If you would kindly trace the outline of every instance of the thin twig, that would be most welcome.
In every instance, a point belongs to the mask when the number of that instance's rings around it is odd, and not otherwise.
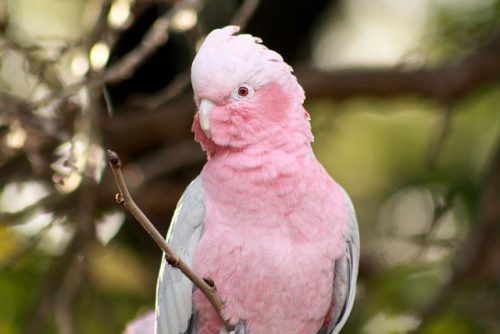
[[[84,42],[84,49],[88,50],[103,36],[105,31],[107,27],[107,19],[113,0],[104,0],[101,5],[96,21]]]
[[[33,102],[31,105],[34,108],[43,106],[55,99],[63,99],[79,91],[82,87],[93,84],[100,85],[107,83],[113,84],[129,78],[134,74],[137,69],[167,41],[171,18],[179,10],[186,7],[185,3],[181,2],[158,18],[156,20],[145,34],[142,40],[136,47],[126,54],[118,61],[107,68],[104,73],[100,73],[92,77],[86,78],[72,84],[60,90],[51,93],[39,100]],[[193,9],[198,10],[202,4],[201,0],[189,5]],[[106,6],[102,7],[106,10]]]
[[[239,26],[241,30],[245,29],[248,23],[253,16],[260,3],[260,0],[245,0],[236,13],[233,18],[231,22],[232,26],[233,25]]]
[[[118,155],[111,150],[107,150],[108,160],[112,169],[119,191],[116,197],[117,202],[120,204],[135,217],[156,243],[164,251],[167,262],[172,266],[181,270],[206,297],[222,320],[227,331],[231,331],[235,328],[229,321],[223,317],[222,312],[224,305],[216,291],[216,287],[210,285],[202,278],[195,273],[169,246],[161,234],[156,229],[147,217],[136,204],[130,194],[121,170],[121,161]]]
[[[137,103],[148,109],[156,109],[167,103],[184,92],[190,86],[190,71],[188,70],[179,74],[164,88],[155,94],[149,95],[145,98],[138,98],[133,101],[141,101]],[[241,6],[239,7],[230,23],[232,25],[240,26],[240,31],[244,31],[258,7],[260,0],[245,0]]]
[[[416,260],[421,258],[428,250],[431,243],[436,242],[435,237],[436,230],[439,228],[440,224],[444,221],[443,217],[449,212],[453,209],[454,201],[455,197],[457,193],[455,189],[450,189],[443,200],[443,203],[436,203],[436,199],[433,200],[435,204],[433,215],[429,225],[427,231],[423,233],[422,237],[420,241],[420,248],[416,256]]]
[[[427,168],[431,170],[435,168],[439,157],[440,157],[446,140],[450,132],[451,128],[452,116],[453,110],[452,106],[448,102],[445,106],[441,116],[436,127],[435,132],[431,140],[426,161]]]
[[[167,41],[168,37],[167,33],[170,22],[170,12],[167,13],[156,20],[153,24],[151,29],[147,31],[142,41],[130,52],[125,55],[122,59],[107,70],[104,77],[104,81],[111,84],[116,83],[131,77],[137,68],[141,65],[162,45]]]
[[[81,88],[85,86],[94,84],[94,83],[98,84],[103,82],[103,78],[104,77],[100,76],[85,78],[81,80],[68,85],[64,89],[60,90],[54,91],[38,100],[29,102],[29,107],[32,109],[36,109],[45,106],[49,104],[54,100],[60,99],[64,99],[68,97],[77,93]]]
[[[26,71],[38,82],[33,86],[37,87],[41,83],[52,89],[62,89],[62,84],[58,78],[54,76],[48,77],[46,68],[62,58],[62,57],[70,48],[66,46],[59,49],[59,56],[54,58],[53,60],[45,60],[41,58],[39,59],[32,54],[41,49],[37,46],[27,45],[23,45],[14,39],[9,37],[4,33],[0,38],[0,42],[4,42],[2,46],[6,49],[10,49],[18,53],[23,59],[27,65]],[[15,30],[21,30],[18,26]]]
[[[29,216],[33,215],[35,213],[41,208],[49,208],[62,199],[58,193],[52,193],[29,205],[21,210],[13,212],[0,212],[0,226],[12,226],[24,224],[27,222]]]
[[[145,95],[136,97],[131,101],[131,105],[139,105],[147,109],[157,109],[171,101],[176,97],[182,94],[189,86],[191,82],[190,73],[191,72],[188,70],[177,75],[170,83],[155,94]]]

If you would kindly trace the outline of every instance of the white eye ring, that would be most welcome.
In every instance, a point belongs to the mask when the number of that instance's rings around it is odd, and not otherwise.
[[[242,84],[232,92],[231,97],[235,100],[245,100],[253,96],[254,94],[254,88],[247,84]]]

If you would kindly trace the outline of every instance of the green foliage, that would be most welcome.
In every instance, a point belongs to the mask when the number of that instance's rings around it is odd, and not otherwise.
[[[0,295],[2,299],[2,303],[0,303],[0,333],[4,334],[15,333],[20,333],[20,326],[28,317],[30,309],[30,305],[33,305],[36,301],[38,290],[37,286],[47,265],[48,259],[41,254],[34,254],[18,263],[6,273],[0,273]]]
[[[452,56],[468,53],[476,46],[478,41],[484,39],[485,35],[493,34],[500,26],[500,0],[494,0],[492,1],[469,1],[461,5],[444,5],[434,4],[431,8],[431,20],[430,29],[427,42],[431,53],[436,60],[442,61],[448,59]]]
[[[486,329],[482,326],[475,320],[466,314],[448,313],[438,318],[427,327],[424,333],[427,334],[440,334],[449,333],[460,334],[483,333],[487,333]]]

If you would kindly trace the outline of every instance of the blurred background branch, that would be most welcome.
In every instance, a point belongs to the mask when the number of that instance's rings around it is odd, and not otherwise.
[[[119,152],[125,164],[124,172],[137,203],[164,234],[176,203],[188,182],[197,175],[206,158],[189,131],[195,109],[190,86],[190,64],[203,37],[211,30],[228,24],[239,24],[243,31],[260,37],[290,63],[305,90],[315,138],[315,153],[335,179],[349,191],[358,210],[363,245],[357,303],[344,333],[494,333],[500,331],[498,316],[500,274],[498,229],[499,215],[498,153],[500,129],[500,1],[431,0],[419,1],[320,0],[310,3],[301,1],[215,0],[79,0],[68,2],[53,0],[0,2],[0,299],[0,333],[119,333],[130,319],[152,307],[160,254],[153,243],[114,206],[114,181],[105,167],[104,146]],[[105,102],[112,103],[112,112],[106,112]]]
[[[334,71],[326,71],[307,69],[299,69],[297,73],[299,78],[310,98],[327,97],[338,99],[345,99],[355,96],[364,95],[382,97],[393,97],[407,94],[420,96],[446,102],[455,101],[490,83],[497,82],[500,75],[500,33],[486,41],[479,41],[479,46],[463,59],[452,59],[446,64],[439,66],[431,66],[419,69],[407,68],[403,65],[387,69],[346,69]]]

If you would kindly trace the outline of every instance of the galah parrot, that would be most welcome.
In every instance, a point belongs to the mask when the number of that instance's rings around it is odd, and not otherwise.
[[[257,334],[295,334],[338,333],[348,318],[354,301],[359,259],[359,233],[353,205],[347,194],[328,174],[314,155],[311,146],[313,139],[308,114],[303,106],[305,96],[291,69],[279,54],[265,47],[260,39],[247,34],[238,34],[239,27],[230,26],[210,32],[204,41],[192,64],[191,78],[197,110],[192,127],[195,139],[207,153],[208,159],[200,174],[186,189],[176,208],[166,241],[202,277],[212,279],[224,304],[224,316],[237,325],[236,333]],[[179,271],[162,260],[157,287],[155,334],[194,334],[225,333],[222,321],[203,294]]]

